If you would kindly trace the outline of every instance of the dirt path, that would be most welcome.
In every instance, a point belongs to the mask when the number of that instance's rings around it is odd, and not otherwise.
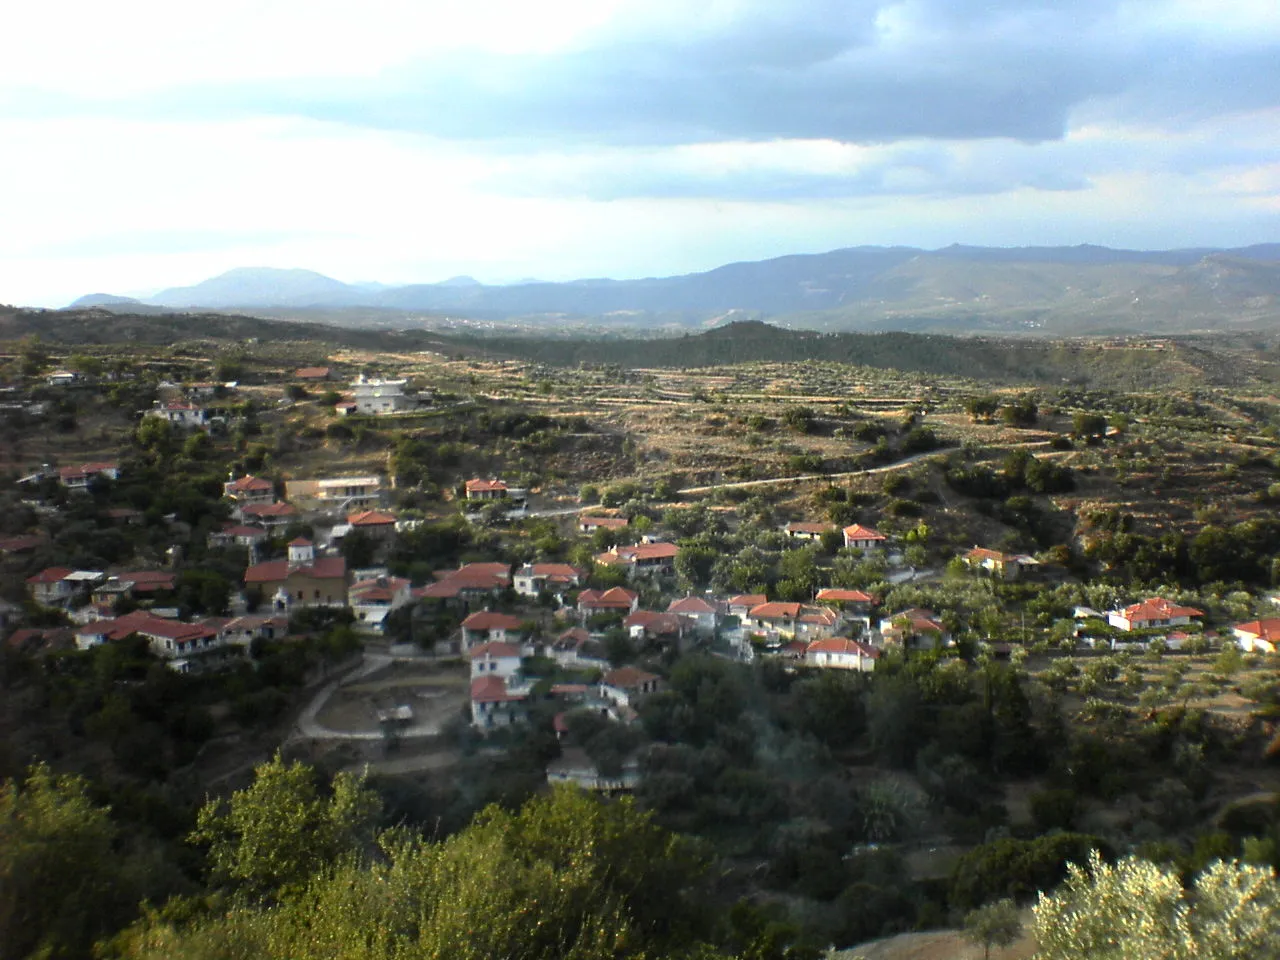
[[[374,741],[385,739],[382,730],[364,731],[333,730],[319,723],[317,717],[333,694],[340,688],[358,683],[396,662],[427,662],[427,658],[405,657],[394,657],[388,654],[366,652],[361,664],[349,673],[330,682],[320,689],[299,716],[291,739]],[[397,739],[415,739],[440,736],[443,725],[438,721],[419,723],[396,731]]]

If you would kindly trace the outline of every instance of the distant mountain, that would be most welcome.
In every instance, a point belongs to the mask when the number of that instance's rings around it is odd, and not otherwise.
[[[331,319],[339,312],[351,322],[385,325],[399,313],[414,324],[433,314],[438,322],[517,321],[521,323],[641,327],[706,326],[747,318],[768,318],[784,326],[829,330],[1083,334],[1268,328],[1280,326],[1280,243],[1226,250],[1202,248],[1162,251],[1117,250],[1099,246],[994,248],[955,245],[934,251],[905,247],[864,247],[730,264],[700,274],[632,280],[586,279],[565,283],[532,282],[489,286],[462,275],[439,283],[398,286],[347,284],[307,270],[237,269],[193,286],[166,290],[143,302],[171,308],[218,310],[265,310],[299,319]]]
[[[135,298],[101,293],[95,293],[80,297],[71,304],[67,309],[74,309],[94,307],[137,307],[143,302]]]

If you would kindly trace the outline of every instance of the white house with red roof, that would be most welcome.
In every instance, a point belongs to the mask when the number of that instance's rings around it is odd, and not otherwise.
[[[765,631],[766,635],[802,639],[811,639],[831,635],[839,626],[840,618],[829,608],[792,602],[773,601],[755,606],[747,615],[747,628]]]
[[[978,570],[1002,579],[1011,580],[1019,578],[1027,567],[1037,566],[1037,562],[1031,557],[1024,555],[1014,555],[976,546],[961,556],[964,563],[972,570]]]
[[[602,676],[598,688],[600,697],[612,705],[614,711],[621,707],[634,708],[643,697],[659,691],[661,687],[661,678],[656,675],[632,666],[626,666],[605,672]]]
[[[355,617],[354,625],[360,630],[379,633],[383,632],[385,619],[390,613],[411,603],[413,599],[411,581],[403,578],[381,576],[355,583],[348,589],[348,603]]]
[[[578,596],[577,602],[578,610],[584,617],[607,613],[620,613],[625,615],[635,611],[638,605],[639,594],[622,587],[613,587],[603,591],[592,588],[584,589]]]
[[[495,562],[467,564],[455,570],[433,571],[434,582],[416,591],[415,595],[420,599],[440,601],[458,605],[466,605],[497,597],[512,584],[509,564]]]
[[[1107,618],[1109,625],[1124,631],[1153,629],[1188,625],[1196,618],[1203,617],[1203,611],[1192,607],[1179,605],[1162,597],[1152,597],[1119,610],[1107,612]]]
[[[275,501],[275,491],[274,484],[269,480],[251,475],[246,475],[239,478],[231,479],[223,484],[224,497],[238,504],[261,503],[271,503]]]
[[[59,468],[58,473],[59,483],[69,490],[86,490],[95,477],[100,477],[112,480],[119,479],[119,469],[118,464],[111,462],[89,462],[84,464],[71,465]]]
[[[602,645],[593,640],[588,630],[582,627],[572,627],[560,634],[551,645],[549,653],[556,663],[564,667],[585,667],[601,669],[607,669],[609,664]]]
[[[744,594],[731,597],[726,601],[726,610],[728,614],[745,620],[752,609],[768,602],[768,597],[764,594]]]
[[[71,568],[61,567],[49,567],[26,579],[25,583],[32,600],[39,605],[49,607],[63,606],[75,596],[79,587],[75,581],[68,579],[75,571]]]
[[[470,661],[470,673],[472,678],[483,676],[499,676],[506,682],[519,673],[522,660],[522,648],[515,644],[498,641],[491,641],[471,647],[467,654]]]
[[[227,523],[220,530],[211,532],[206,541],[209,547],[222,547],[237,546],[254,549],[268,539],[269,535],[266,530],[260,527],[245,524]]]
[[[843,612],[865,616],[876,602],[874,597],[861,590],[842,588],[822,588],[815,594],[815,603],[831,606]]]
[[[464,488],[466,499],[482,501],[493,500],[500,500],[508,497],[509,488],[507,483],[499,479],[489,479],[475,478],[465,481]]]
[[[527,691],[517,687],[511,687],[503,677],[495,673],[476,677],[471,681],[470,698],[472,725],[483,731],[508,726],[522,721],[526,715]]]
[[[577,522],[578,530],[584,534],[591,534],[600,529],[615,530],[623,530],[629,526],[629,521],[626,517],[591,515],[580,515]]]
[[[525,621],[518,617],[497,611],[483,610],[471,614],[462,622],[461,629],[464,649],[468,650],[474,645],[492,642],[508,643],[521,641]]]
[[[858,524],[854,524],[843,528],[844,548],[861,550],[866,553],[881,550],[884,546],[887,540],[886,536],[871,528]]]
[[[900,644],[913,649],[932,649],[950,645],[952,638],[950,632],[935,613],[930,610],[922,608],[910,608],[884,618],[880,621],[879,628],[885,642]]]
[[[623,625],[632,639],[641,642],[659,642],[678,643],[692,626],[689,621],[676,614],[638,609],[624,618]]]
[[[208,653],[219,647],[219,623],[189,623],[178,620],[159,617],[147,611],[139,610],[117,618],[97,620],[75,630],[76,647],[83,650],[108,642],[122,640],[134,634],[146,638],[151,652],[185,672],[185,659],[193,655]]]
[[[783,532],[789,539],[807,541],[820,541],[826,533],[835,531],[836,527],[830,523],[801,521],[793,521],[783,526]]]
[[[810,642],[806,648],[804,658],[807,665],[820,668],[856,670],[862,672],[872,672],[881,654],[877,648],[858,640],[841,637],[830,637]]]
[[[298,509],[291,504],[283,502],[255,503],[246,504],[236,509],[243,521],[260,525],[270,531],[282,529],[297,521],[299,514]]]
[[[157,401],[154,407],[147,411],[146,415],[164,420],[176,427],[182,429],[199,429],[205,427],[208,422],[208,416],[206,410],[198,406],[185,401],[171,400],[169,401]]]
[[[718,607],[702,597],[687,596],[670,602],[667,609],[668,613],[679,615],[689,621],[694,629],[703,634],[711,634],[715,632],[719,618]]]
[[[517,570],[513,579],[515,592],[523,596],[534,598],[544,593],[559,596],[581,585],[584,572],[568,564],[560,563],[535,563],[524,565]]]
[[[1243,652],[1276,653],[1280,645],[1280,618],[1266,618],[1238,624],[1232,628],[1233,635]]]
[[[672,573],[674,569],[674,561],[679,552],[679,548],[676,544],[661,542],[635,544],[634,546],[616,546],[594,558],[596,563],[611,566],[620,566],[626,569],[628,576]]]

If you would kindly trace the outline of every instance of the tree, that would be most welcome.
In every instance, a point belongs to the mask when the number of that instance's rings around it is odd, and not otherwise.
[[[964,403],[965,409],[973,422],[991,422],[995,415],[1000,404],[1000,399],[996,394],[968,397]]]
[[[1074,414],[1072,422],[1074,436],[1082,438],[1093,438],[1105,435],[1107,427],[1106,417],[1100,414],[1081,411]]]
[[[359,847],[378,811],[377,795],[364,787],[362,778],[343,773],[334,778],[330,796],[321,796],[313,769],[297,761],[287,765],[279,754],[256,768],[253,785],[234,794],[227,805],[211,800],[200,809],[191,840],[208,845],[210,862],[216,877],[245,889],[251,896],[264,897],[302,886],[318,868]]]
[[[973,944],[983,946],[985,960],[989,960],[992,946],[1007,947],[1017,941],[1023,930],[1017,907],[1013,900],[1006,898],[976,909],[967,914],[964,920],[965,935]]]
[[[1111,867],[1095,852],[1085,868],[1071,864],[1066,882],[1052,894],[1042,894],[1035,908],[1035,934],[1043,960],[1149,960],[1243,960],[1280,955],[1280,885],[1273,870],[1226,860],[1214,863],[1194,879],[1191,890],[1185,889],[1177,870],[1130,856]]]

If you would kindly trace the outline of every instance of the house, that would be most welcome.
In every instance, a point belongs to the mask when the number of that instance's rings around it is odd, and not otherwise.
[[[1280,618],[1269,618],[1237,624],[1231,630],[1241,650],[1245,652],[1275,653],[1280,645]]]
[[[504,563],[470,563],[455,570],[437,571],[432,574],[437,581],[418,590],[416,595],[421,599],[453,602],[465,605],[498,596],[511,585],[510,567]]]
[[[86,650],[110,641],[118,641],[134,635],[146,638],[153,654],[171,662],[183,660],[187,657],[212,651],[220,646],[218,628],[208,623],[191,623],[157,616],[147,611],[135,611],[120,617],[94,621],[75,630],[75,642],[78,649]]]
[[[516,571],[513,582],[516,593],[528,597],[536,597],[544,593],[559,596],[580,585],[583,575],[582,571],[568,564],[556,563],[537,563],[524,565]]]
[[[471,647],[468,652],[470,663],[470,674],[473,679],[479,676],[496,675],[507,681],[520,672],[522,657],[521,648],[508,642],[491,641]]]
[[[73,631],[65,626],[55,628],[26,628],[18,629],[7,638],[5,642],[9,649],[28,656],[33,656],[74,649],[74,638]]]
[[[249,522],[259,524],[271,532],[284,529],[297,520],[299,516],[299,510],[290,503],[278,502],[280,503],[249,503],[238,509],[242,519]]]
[[[361,375],[351,385],[352,399],[356,406],[356,413],[367,415],[379,415],[392,414],[415,407],[415,402],[404,394],[406,380],[391,380],[369,379]]]
[[[464,649],[470,649],[473,645],[494,642],[506,643],[510,641],[520,639],[525,621],[520,618],[505,613],[483,610],[470,614],[461,624],[463,645]]]
[[[508,726],[521,721],[525,715],[526,692],[517,688],[510,688],[504,678],[495,673],[475,677],[471,682],[470,697],[472,725],[482,730]]]
[[[861,590],[838,588],[822,588],[815,596],[815,602],[821,604],[830,606],[844,613],[864,617],[875,603],[875,598]]]
[[[897,643],[915,649],[931,649],[950,645],[952,639],[949,630],[932,611],[921,608],[910,608],[880,620],[880,631],[886,643]]]
[[[316,366],[314,367],[303,367],[295,370],[293,376],[295,380],[307,382],[321,382],[328,381],[331,377],[331,368],[326,366]]]
[[[219,640],[225,647],[241,647],[247,651],[255,639],[274,640],[288,635],[288,618],[283,616],[268,616],[252,614],[230,619],[219,629]]]
[[[814,641],[807,646],[804,657],[806,664],[814,667],[836,669],[848,669],[863,672],[873,671],[877,660],[881,654],[875,647],[857,640],[840,637],[830,637]]]
[[[165,420],[175,427],[182,429],[199,429],[205,427],[208,422],[207,411],[200,407],[184,401],[157,401],[154,407],[146,412],[147,416]]]
[[[618,530],[625,529],[629,524],[629,520],[623,517],[588,515],[583,515],[578,518],[577,525],[580,532],[584,534],[593,534],[597,529]]]
[[[288,544],[288,559],[273,560],[251,565],[245,571],[244,579],[247,586],[256,588],[279,609],[283,610],[293,606],[345,607],[347,603],[347,572],[345,559],[341,557],[315,558],[313,543],[303,538],[298,538]]]
[[[820,541],[823,535],[836,529],[833,524],[817,522],[790,522],[783,527],[783,531],[787,537],[794,540],[811,541]]]
[[[657,676],[632,666],[626,666],[605,672],[599,683],[599,694],[602,699],[610,703],[615,710],[619,707],[634,707],[640,699],[659,690],[662,680]]]
[[[48,607],[63,606],[75,596],[78,584],[68,579],[75,571],[71,568],[59,567],[49,567],[26,579],[28,593],[36,604]]]
[[[73,384],[79,379],[79,375],[72,371],[58,369],[51,372],[46,376],[46,381],[49,386],[68,386]]]
[[[1010,580],[1017,579],[1023,572],[1024,568],[1036,564],[1033,558],[1023,555],[1012,555],[976,546],[962,556],[962,560],[970,569],[984,572],[1001,579]]]
[[[625,567],[629,576],[641,575],[668,574],[674,572],[674,561],[679,552],[679,547],[675,544],[660,542],[654,542],[614,548],[595,557],[596,563]]]
[[[119,469],[117,464],[113,462],[92,462],[82,464],[63,467],[58,470],[59,483],[69,490],[86,490],[91,482],[96,476],[111,480],[116,480],[119,476]]]
[[[809,638],[831,635],[839,624],[839,617],[829,608],[803,604],[796,602],[782,602],[776,601],[763,603],[751,609],[747,615],[748,625],[778,637]]]
[[[207,539],[207,544],[210,548],[237,546],[255,549],[268,539],[268,534],[266,530],[260,527],[231,523],[223,525],[221,530],[210,533]]]
[[[410,579],[382,576],[354,583],[348,590],[348,604],[355,617],[355,626],[359,629],[377,632],[383,632],[385,619],[390,613],[407,605],[413,601]]]
[[[47,538],[40,534],[25,534],[21,535],[0,538],[0,555],[16,555],[30,553],[45,543]]]
[[[173,591],[176,583],[176,573],[169,571],[125,571],[115,575],[114,579],[132,584],[131,593],[136,597],[145,597]]]
[[[558,665],[571,668],[582,667],[597,669],[608,669],[609,662],[601,645],[592,640],[588,631],[581,627],[574,627],[563,632],[552,644],[549,653]]]
[[[273,503],[275,499],[274,484],[268,480],[250,475],[246,475],[237,479],[232,479],[223,484],[224,497],[238,504],[263,503]]]
[[[624,619],[623,624],[631,639],[639,642],[678,643],[692,625],[678,614],[641,610],[636,610]]]
[[[727,602],[726,607],[727,613],[740,619],[745,620],[751,609],[766,603],[769,599],[763,594],[745,594],[731,597]]]
[[[313,501],[321,508],[335,507],[342,511],[368,508],[377,504],[380,498],[382,482],[379,476],[361,476],[357,477],[340,477],[305,480],[286,481],[285,487],[286,499],[293,501]]]
[[[1192,607],[1180,606],[1160,597],[1153,597],[1120,610],[1107,612],[1107,620],[1110,625],[1123,631],[1154,629],[1171,626],[1184,626],[1190,624],[1193,618],[1203,617],[1203,611]]]
[[[866,552],[881,551],[887,539],[884,535],[873,529],[859,524],[854,524],[843,529],[844,548],[849,549],[856,549]]]
[[[577,602],[578,610],[584,616],[591,616],[608,613],[628,614],[636,610],[639,598],[637,593],[621,587],[614,587],[603,591],[587,589],[580,592]]]
[[[693,628],[703,634],[711,634],[715,632],[719,617],[717,607],[705,599],[691,596],[687,596],[673,601],[668,605],[667,612],[681,616],[690,621]]]
[[[616,774],[603,774],[596,763],[590,759],[585,750],[579,747],[567,747],[562,751],[561,756],[550,762],[545,770],[548,784],[571,784],[581,789],[602,793],[611,793],[634,790],[640,781],[640,769],[638,757],[634,755],[624,758]]]
[[[500,500],[508,497],[508,486],[504,481],[497,479],[470,479],[465,482],[464,486],[466,499],[479,501]]]
[[[348,515],[347,520],[351,530],[361,532],[376,541],[381,542],[394,538],[396,530],[396,517],[390,513],[374,510],[365,510]]]
[[[220,389],[227,389],[227,384],[217,382],[204,381],[185,384],[182,388],[184,394],[193,397],[211,397],[216,395]]]

